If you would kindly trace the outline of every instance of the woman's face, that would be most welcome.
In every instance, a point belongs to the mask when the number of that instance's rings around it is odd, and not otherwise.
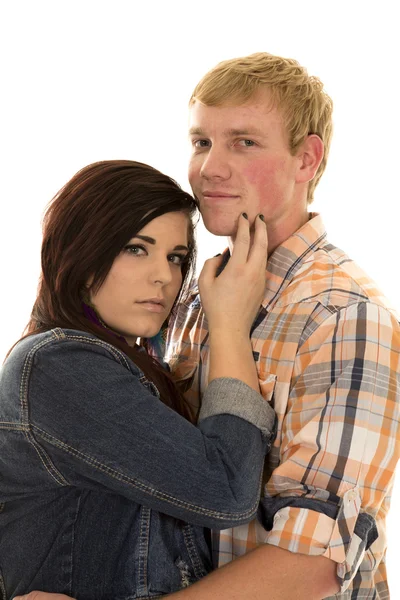
[[[182,265],[188,254],[188,216],[181,212],[171,212],[160,216],[151,221],[132,238],[115,260],[104,282],[97,293],[92,293],[90,299],[99,315],[108,327],[125,337],[129,345],[134,345],[137,337],[152,337],[158,332],[169,313],[182,284]]]

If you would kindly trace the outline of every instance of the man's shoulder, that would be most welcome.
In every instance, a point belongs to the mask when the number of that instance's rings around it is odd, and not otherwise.
[[[283,307],[289,304],[304,303],[316,303],[338,310],[359,302],[371,302],[384,308],[398,318],[394,309],[373,280],[366,274],[364,270],[343,251],[329,242],[325,242],[302,262],[292,279],[273,304],[276,308]]]

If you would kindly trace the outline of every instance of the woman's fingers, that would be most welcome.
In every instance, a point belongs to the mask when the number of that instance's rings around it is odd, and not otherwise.
[[[227,265],[225,278],[232,271],[237,274],[237,267],[239,267],[241,272],[244,267],[249,274],[253,272],[257,273],[266,267],[268,246],[268,241],[267,230],[263,215],[258,215],[254,222],[254,231],[250,232],[250,224],[246,213],[242,213],[238,220],[238,229],[230,259]],[[218,275],[223,259],[222,255],[217,255],[216,257],[209,259],[205,262],[199,278],[199,286],[203,285],[208,287],[212,285]]]
[[[242,264],[246,264],[248,258],[250,246],[250,224],[246,213],[242,213],[238,220],[238,226],[233,249],[231,255],[230,262],[233,266]]]
[[[253,243],[250,250],[248,260],[249,264],[253,264],[257,270],[259,267],[266,268],[268,249],[268,237],[266,224],[263,215],[259,214],[256,218],[254,224],[254,236]]]
[[[268,242],[265,222],[260,217],[256,217],[252,231],[247,217],[242,215],[238,220],[238,228],[231,256],[220,276],[216,276],[223,261],[223,257],[215,257],[206,262],[199,279],[199,287],[202,303],[211,329],[215,329],[227,327],[236,331],[247,334],[259,309],[265,291],[265,269],[267,261]]]
[[[251,272],[253,268],[258,272],[260,268],[265,268],[267,260],[268,242],[267,229],[263,214],[258,214],[254,221],[253,227],[253,231],[250,230],[250,225],[246,213],[242,213],[238,221],[238,227],[230,262],[231,268],[241,265],[247,265]]]
[[[201,272],[199,278],[199,285],[203,284],[207,286],[211,284],[217,276],[219,267],[221,266],[222,260],[222,255],[218,253],[218,255],[205,261]]]
[[[251,237],[250,224],[246,213],[242,213],[238,220],[238,227],[234,245],[228,265],[228,269],[247,264],[250,268],[254,267],[257,272],[260,267],[264,268],[266,266],[268,243],[267,230],[263,215],[258,215],[255,220],[254,225],[254,233],[253,242],[251,242]],[[217,255],[216,257],[206,260],[198,281],[206,285],[210,285],[217,276],[222,262],[222,255]]]

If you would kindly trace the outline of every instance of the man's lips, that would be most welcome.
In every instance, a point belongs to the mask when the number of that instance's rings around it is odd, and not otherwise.
[[[237,194],[224,192],[220,191],[212,191],[206,190],[202,192],[202,196],[206,198],[235,198],[239,197]]]

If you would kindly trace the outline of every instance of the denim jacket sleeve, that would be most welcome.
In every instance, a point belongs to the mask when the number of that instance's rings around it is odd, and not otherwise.
[[[95,338],[68,334],[39,347],[25,362],[21,385],[22,422],[25,428],[25,436],[36,451],[38,470],[46,485],[84,486],[88,489],[107,490],[175,517],[203,526],[220,529],[237,525],[251,519],[257,511],[264,456],[270,445],[274,420],[273,411],[260,396],[243,383],[235,379],[217,380],[210,390],[198,428],[160,402],[154,387],[124,354]],[[214,396],[217,408],[212,409]]]

